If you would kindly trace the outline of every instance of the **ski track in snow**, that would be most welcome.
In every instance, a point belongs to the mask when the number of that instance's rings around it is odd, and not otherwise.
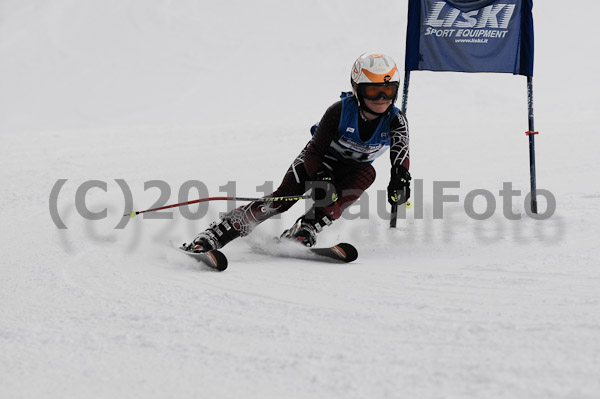
[[[364,21],[359,3],[310,1],[301,6],[265,0],[252,7],[243,2],[205,7],[191,2],[121,1],[82,3],[62,0],[46,4],[11,0],[0,4],[0,105],[2,109],[0,175],[2,256],[0,262],[0,397],[5,398],[438,398],[599,398],[600,388],[600,283],[598,235],[600,165],[595,152],[600,142],[595,130],[598,84],[585,70],[557,87],[555,78],[574,55],[556,59],[555,43],[565,42],[554,29],[554,7],[536,2],[536,116],[541,134],[538,138],[538,183],[557,197],[556,215],[547,220],[534,220],[523,212],[523,196],[516,199],[511,209],[522,214],[520,221],[504,218],[498,191],[507,180],[524,193],[528,192],[527,145],[521,132],[526,121],[524,82],[513,77],[424,74],[413,77],[409,114],[413,178],[424,180],[422,220],[414,207],[393,231],[377,211],[377,190],[385,190],[389,171],[386,156],[375,163],[379,178],[368,192],[368,219],[340,220],[320,233],[319,246],[347,241],[358,247],[359,259],[349,265],[307,261],[255,253],[250,245],[266,245],[301,214],[303,205],[296,205],[279,220],[269,220],[257,228],[251,239],[237,240],[224,249],[231,265],[224,273],[216,273],[172,249],[168,243],[189,241],[228,207],[223,203],[211,203],[204,219],[186,220],[175,210],[173,220],[132,219],[125,229],[115,229],[123,213],[124,198],[114,179],[124,179],[132,190],[135,210],[150,207],[159,197],[158,188],[144,189],[144,181],[165,180],[171,188],[169,203],[178,202],[178,190],[186,180],[200,180],[213,196],[229,181],[236,181],[238,195],[259,195],[264,181],[278,183],[286,169],[308,139],[308,130],[346,85],[350,62],[375,42],[402,63],[405,4],[394,5],[383,23],[396,28],[387,38],[365,33],[354,41],[347,40],[348,26]],[[496,194],[497,211],[490,219],[475,222],[464,213],[464,195],[478,187]],[[460,180],[460,203],[444,205],[444,220],[433,219],[432,181]],[[107,192],[95,187],[88,192],[86,204],[93,213],[107,208],[107,220],[85,221],[75,209],[76,187],[91,178],[107,182]],[[57,179],[67,179],[56,206],[68,230],[58,230],[49,215],[49,194]],[[290,74],[297,79],[273,105],[273,96]],[[316,86],[314,73],[306,70],[318,59],[322,72]],[[225,61],[219,65],[206,61],[206,53]],[[216,78],[235,75],[235,87]],[[597,65],[598,55],[589,53],[588,65]],[[562,9],[568,26],[576,18]],[[377,0],[373,8],[392,7]],[[439,93],[454,93],[453,102]],[[564,51],[580,51],[581,43]]]

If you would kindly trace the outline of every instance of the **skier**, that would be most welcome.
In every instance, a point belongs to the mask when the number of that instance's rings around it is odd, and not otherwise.
[[[398,68],[390,56],[379,54],[363,54],[355,61],[351,73],[352,92],[342,93],[341,100],[330,106],[318,124],[311,128],[312,138],[289,167],[278,189],[267,197],[301,196],[312,187],[311,195],[315,201],[315,207],[297,220],[291,228],[283,232],[282,238],[294,240],[308,247],[315,246],[317,233],[340,217],[344,209],[351,205],[375,181],[375,170],[371,163],[386,150],[387,146],[391,146],[391,174],[387,191],[389,204],[404,204],[410,196],[409,149],[408,125],[405,116],[394,104],[397,98],[400,80]],[[229,212],[196,237],[189,245],[184,244],[184,249],[193,252],[204,252],[221,248],[237,237],[248,235],[258,224],[275,215],[286,211],[296,202],[284,201],[254,201]]]

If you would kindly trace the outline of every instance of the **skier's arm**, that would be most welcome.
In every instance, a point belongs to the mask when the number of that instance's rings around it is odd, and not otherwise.
[[[409,148],[409,140],[408,123],[403,113],[399,112],[395,118],[391,121],[391,133],[390,131],[391,142],[390,155],[392,167],[402,165],[407,171],[410,167]]]
[[[334,104],[328,108],[321,120],[318,124],[313,136],[307,147],[304,162],[304,166],[309,177],[314,178],[319,171],[323,170],[323,165],[324,157],[333,139],[336,135],[341,115],[342,106],[341,101]]]
[[[411,177],[408,170],[410,166],[408,125],[405,117],[401,111],[392,121],[390,134],[391,138],[391,147],[390,151],[391,161],[391,166],[390,181],[387,188],[388,194],[388,202],[393,205],[405,203],[410,197],[410,183]]]

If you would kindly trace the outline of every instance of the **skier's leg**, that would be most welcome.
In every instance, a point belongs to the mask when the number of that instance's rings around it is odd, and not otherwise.
[[[234,239],[238,237],[248,236],[254,228],[264,221],[277,214],[286,212],[296,201],[254,201],[237,208],[227,213],[218,221],[211,224],[208,229],[200,233],[187,248],[202,252],[221,248]],[[305,183],[308,177],[303,165],[304,159],[304,149],[288,169],[278,189],[267,197],[300,196],[306,192]]]
[[[369,188],[375,180],[376,176],[376,172],[373,166],[369,163],[359,163],[354,165],[345,165],[337,170],[334,176],[336,183],[337,192],[339,196],[337,201],[330,206],[325,207],[325,211],[335,220],[339,218],[345,209],[352,205],[362,194],[365,190]]]
[[[316,236],[324,227],[329,226],[332,222],[340,217],[343,211],[359,198],[362,193],[372,184],[376,176],[375,170],[370,163],[361,163],[353,165],[337,165],[334,169],[334,176],[336,184],[336,190],[339,196],[338,200],[330,205],[322,207],[314,207],[296,221],[294,225],[283,233],[281,237],[297,241],[310,248],[316,244]]]

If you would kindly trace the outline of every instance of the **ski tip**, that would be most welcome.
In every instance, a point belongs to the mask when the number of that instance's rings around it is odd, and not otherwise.
[[[228,260],[225,254],[217,250],[212,250],[208,252],[194,252],[186,250],[186,243],[185,243],[178,247],[171,242],[178,250],[190,256],[203,263],[212,269],[221,272],[227,269],[228,265]]]
[[[333,247],[334,251],[336,250],[340,251],[343,255],[342,259],[346,262],[351,262],[355,261],[358,257],[358,252],[356,248],[351,244],[347,243],[339,243]]]
[[[214,266],[215,269],[219,271],[223,271],[227,269],[228,265],[228,261],[226,256],[221,252],[217,250],[213,250],[207,253],[207,255],[211,257],[211,261],[213,262]]]

